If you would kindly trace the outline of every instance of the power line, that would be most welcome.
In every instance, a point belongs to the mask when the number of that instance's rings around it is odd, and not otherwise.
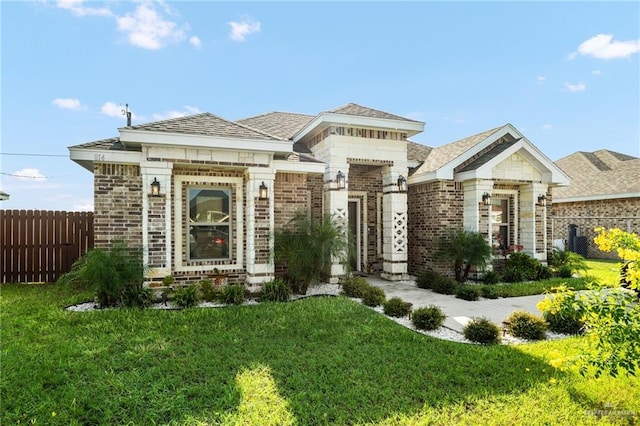
[[[43,154],[23,153],[0,153],[0,155],[17,156],[31,156],[52,157],[68,157],[68,155],[56,154]]]
[[[74,176],[73,174],[62,175],[56,176],[37,176],[21,175],[2,172],[0,172],[0,175],[2,175],[20,178],[31,179],[53,179]]]

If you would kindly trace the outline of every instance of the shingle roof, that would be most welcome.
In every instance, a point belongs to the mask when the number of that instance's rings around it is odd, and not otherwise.
[[[412,122],[418,122],[418,121],[399,116],[393,114],[378,110],[366,107],[353,103],[349,103],[345,105],[325,112],[366,117],[388,119],[405,121]]]
[[[286,139],[290,139],[315,117],[311,115],[283,112],[278,112],[274,111],[256,116],[237,120],[237,123],[243,124],[281,138]]]
[[[113,137],[109,138],[68,147],[69,149],[73,148],[76,149],[80,148],[85,149],[113,150],[123,149],[129,151],[141,151],[141,146],[128,146],[125,148],[124,146],[118,147],[119,137]]]
[[[482,153],[479,157],[475,159],[468,164],[464,165],[461,169],[455,171],[461,172],[465,172],[475,170],[479,168],[490,161],[498,155],[506,150],[518,142],[521,138],[513,139],[502,139],[498,142],[487,148],[486,152]]]
[[[433,149],[434,148],[411,141],[407,140],[407,159],[410,161],[419,161],[421,162],[425,160]]]
[[[441,146],[432,149],[422,165],[416,170],[415,174],[431,172],[436,170],[458,157],[489,136],[496,132],[504,126],[500,126],[495,128],[476,134],[454,142]]]
[[[193,115],[127,127],[127,129],[138,130],[162,132],[192,134],[222,137],[267,140],[281,140],[281,138],[260,130],[252,128],[248,125],[227,120],[210,113],[201,113]]]
[[[571,179],[571,184],[566,187],[559,187],[554,190],[554,198],[559,199],[565,198],[603,196],[633,193],[640,193],[640,158],[607,150],[601,150],[593,152],[576,152],[555,162]]]

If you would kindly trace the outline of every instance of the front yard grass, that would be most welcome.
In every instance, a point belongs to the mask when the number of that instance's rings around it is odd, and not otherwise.
[[[177,311],[147,310],[110,310],[80,313],[62,310],[65,305],[89,299],[89,293],[78,296],[59,286],[4,285],[0,288],[1,354],[1,424],[163,424],[182,425],[221,424],[271,425],[356,424],[632,424],[640,418],[640,383],[628,377],[587,379],[572,371],[560,371],[549,364],[553,350],[563,355],[580,352],[581,337],[519,346],[483,346],[443,341],[415,333],[347,298],[315,297],[289,303]]]

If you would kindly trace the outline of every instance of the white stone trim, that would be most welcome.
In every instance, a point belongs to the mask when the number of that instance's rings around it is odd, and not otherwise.
[[[553,198],[553,204],[580,202],[596,201],[603,200],[623,199],[630,198],[640,198],[640,192],[630,192],[632,193],[610,194],[606,194],[586,196],[582,196],[559,198]]]
[[[243,206],[244,202],[243,181],[243,177],[196,176],[198,175],[179,175],[174,177],[174,228],[175,252],[174,269],[177,271],[211,271],[215,268],[220,270],[243,269],[244,257],[243,244],[245,236],[244,229],[244,210]],[[184,189],[183,184],[188,181],[191,182],[198,182],[206,184],[233,184],[236,197],[236,201],[233,209],[235,213],[235,222],[237,231],[235,253],[236,262],[231,264],[217,265],[183,265],[182,261],[183,251],[183,233],[182,220],[184,212],[184,207],[182,203],[182,192]]]
[[[368,199],[366,191],[349,191],[349,197],[348,202],[357,202],[359,212],[362,216],[362,221],[360,221],[360,217],[358,217],[359,227],[359,235],[357,235],[357,242],[360,253],[357,263],[358,270],[362,270],[363,265],[369,265],[368,252]],[[350,198],[352,197],[362,197],[360,198]]]

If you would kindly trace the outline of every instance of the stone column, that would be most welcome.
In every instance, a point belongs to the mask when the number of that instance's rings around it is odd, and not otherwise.
[[[400,192],[398,185],[398,177],[406,173],[406,169],[402,170],[390,167],[386,167],[383,173],[383,198],[382,202],[383,206],[382,210],[383,232],[383,271],[380,277],[392,281],[398,281],[408,279],[407,270],[407,266],[408,246],[407,241],[408,237],[407,232],[407,192]]]
[[[491,206],[485,206],[483,202],[483,195],[486,193],[492,195],[493,185],[493,180],[471,180],[463,182],[464,202],[463,225],[466,230],[477,232],[481,232],[481,209],[487,209],[488,212],[486,220],[488,221],[487,226],[488,230],[487,237],[488,242],[491,244],[491,237],[492,233],[491,224]]]
[[[141,163],[142,191],[142,229],[143,263],[147,268],[146,277],[150,280],[157,280],[172,273],[172,198],[172,171],[173,163]],[[151,195],[151,185],[155,179],[160,185],[160,193],[157,197]]]
[[[324,179],[325,208],[327,213],[336,219],[345,234],[348,232],[348,180],[349,165],[345,162],[338,162],[334,161],[326,167]],[[346,271],[344,266],[338,262],[333,262],[331,267],[330,276],[330,282],[337,283],[339,277],[344,275]],[[345,176],[346,187],[343,189],[338,188],[338,183],[336,179],[338,172],[342,172]]]
[[[271,169],[257,168],[250,168],[247,173],[246,190],[245,230],[246,246],[246,280],[249,285],[260,284],[274,278],[274,262],[272,254],[273,249],[274,217],[274,195],[273,191],[275,179],[275,174]],[[260,187],[263,183],[267,188],[267,199],[260,199]]]
[[[546,194],[548,188],[547,184],[533,182],[526,185],[521,186],[520,195],[520,203],[519,207],[520,213],[520,243],[523,247],[523,251],[533,257],[538,258],[542,257],[537,253],[536,240],[537,231],[536,227],[536,206],[538,202],[538,196],[541,194]],[[546,257],[546,253],[542,253]]]

